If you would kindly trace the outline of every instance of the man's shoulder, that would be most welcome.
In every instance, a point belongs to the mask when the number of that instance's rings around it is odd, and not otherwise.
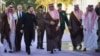
[[[44,13],[47,15],[49,15],[49,12]]]
[[[73,11],[69,14],[73,14],[75,12]]]
[[[64,10],[62,10],[62,12],[67,12]]]
[[[62,10],[61,13],[61,14],[66,15],[66,11]]]
[[[1,16],[7,16],[6,12],[4,10],[1,14]]]
[[[23,15],[25,17],[29,14],[26,12],[24,12]]]
[[[37,12],[36,15],[41,14],[40,12]],[[46,14],[46,12],[43,12],[43,14]]]
[[[22,14],[25,14],[24,10],[23,12],[22,10]]]
[[[66,11],[64,10],[60,11],[63,13],[66,13]]]

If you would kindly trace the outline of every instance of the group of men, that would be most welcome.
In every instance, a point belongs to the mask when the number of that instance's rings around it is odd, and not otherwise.
[[[17,52],[21,50],[21,43],[23,32],[24,34],[24,39],[26,47],[26,51],[29,55],[30,53],[30,47],[32,40],[33,39],[34,39],[35,32],[34,34],[35,29],[34,29],[36,25],[36,29],[37,27],[37,23],[36,18],[34,12],[34,10],[32,6],[28,6],[27,8],[27,12],[26,13],[22,11],[22,5],[19,4],[17,7],[17,12],[14,7],[14,3],[12,3],[12,2],[8,4],[5,10],[2,14],[2,23],[1,36],[1,40],[4,45],[4,52],[7,53],[5,52],[13,53],[15,50]]]
[[[8,52],[12,53],[16,51],[19,52],[17,51],[21,51],[21,43],[23,33],[24,35],[24,39],[26,47],[26,50],[27,54],[30,54],[30,50],[31,52],[30,48],[32,40],[35,40],[35,29],[37,29],[37,36],[38,34],[37,41],[37,49],[44,49],[43,46],[43,42],[44,32],[46,29],[47,41],[47,51],[51,51],[49,52],[53,53],[55,48],[56,48],[60,49],[58,50],[61,51],[61,42],[62,36],[64,32],[65,26],[65,22],[69,25],[67,16],[65,11],[62,11],[62,7],[61,9],[62,4],[58,4],[59,11],[58,9],[58,11],[54,8],[54,4],[49,4],[48,8],[48,12],[44,12],[44,7],[42,5],[38,7],[38,12],[35,12],[33,7],[32,6],[28,6],[27,8],[27,12],[23,12],[22,7],[22,6],[20,3],[17,7],[17,10],[15,10],[14,5],[14,3],[9,3],[6,8],[4,12],[2,14],[2,22],[1,37],[1,41],[4,45],[4,51],[5,53]],[[60,18],[65,18],[63,19],[59,20],[61,19]],[[60,27],[61,29],[58,28]],[[60,16],[61,14],[61,17]],[[63,23],[60,23],[61,22]],[[59,33],[60,32],[62,33]]]
[[[99,47],[100,43],[100,36],[99,38],[100,33],[99,35],[100,31],[99,28],[100,30],[99,26],[100,28],[99,23],[100,25],[99,21],[100,20],[99,17],[100,10],[99,12],[100,6],[100,1],[94,10],[94,8],[93,5],[88,5],[87,9],[86,7],[86,12],[84,13],[80,10],[78,5],[75,5],[74,7],[74,11],[71,12],[70,17],[70,21],[69,19],[70,24],[70,28],[69,29],[71,36],[73,48],[73,50],[78,51],[76,50],[81,50],[82,48],[82,41],[84,44],[84,50],[83,51],[91,50],[95,50],[96,52],[100,52],[100,45]],[[78,47],[79,45],[79,49]]]
[[[59,49],[57,50],[61,51],[61,42],[64,32],[66,25],[65,27],[65,23],[67,24],[71,37],[73,48],[73,50],[77,51],[82,49],[82,43],[84,39],[84,47],[85,45],[84,51],[86,51],[88,49],[96,49],[94,50],[99,51],[99,48],[100,46],[98,47],[100,41],[100,37],[98,37],[100,34],[99,18],[100,16],[100,2],[94,11],[93,6],[94,5],[88,5],[87,10],[86,8],[86,12],[83,16],[83,12],[80,10],[78,5],[75,5],[74,7],[74,11],[72,11],[70,15],[70,19],[68,20],[67,16],[66,11],[62,10],[62,4],[60,3],[57,5],[58,9],[58,10],[55,9],[54,4],[50,4],[49,3],[47,12],[44,12],[44,7],[42,5],[38,7],[38,12],[35,12],[33,7],[32,6],[28,6],[27,8],[27,12],[23,12],[22,7],[23,6],[19,4],[17,7],[17,12],[14,7],[14,3],[9,3],[5,10],[2,14],[2,21],[1,40],[4,45],[4,51],[5,53],[9,51],[11,53],[13,53],[15,51],[21,51],[21,43],[23,32],[24,34],[24,39],[26,47],[26,53],[30,55],[31,50],[30,48],[32,40],[35,40],[35,29],[37,29],[37,49],[44,49],[43,46],[43,42],[44,32],[46,29],[47,46],[47,51],[50,51],[52,55],[54,53],[55,49]],[[79,49],[76,47],[80,46],[80,48]]]

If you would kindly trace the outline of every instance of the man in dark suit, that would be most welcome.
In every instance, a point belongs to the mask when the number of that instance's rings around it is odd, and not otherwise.
[[[16,47],[16,51],[20,51],[21,49],[21,41],[23,32],[22,31],[22,19],[24,19],[23,16],[25,14],[22,10],[22,5],[18,5],[17,7],[17,11],[18,19],[16,30],[16,37],[15,41]]]
[[[29,6],[27,7],[27,13],[25,13],[25,15],[24,15],[24,20],[22,20],[22,23],[23,23],[24,27],[23,27],[23,30],[24,30],[24,41],[25,41],[25,45],[26,45],[26,51],[28,55],[30,55],[30,45],[31,45],[32,37],[34,40],[35,38],[33,38],[34,36],[33,34],[35,34],[35,29],[34,28],[36,26],[36,28],[38,28],[38,26],[37,26],[37,21],[36,21],[36,18],[35,15],[33,14],[33,7],[32,6]],[[34,25],[35,25],[35,26]]]
[[[58,11],[60,16],[60,24],[58,38],[59,36],[58,41],[58,48],[60,52],[61,50],[61,43],[62,37],[64,33],[65,27],[66,27],[65,24],[66,23],[69,28],[69,22],[67,16],[66,11],[62,10],[62,4],[60,3],[56,6],[58,7]]]

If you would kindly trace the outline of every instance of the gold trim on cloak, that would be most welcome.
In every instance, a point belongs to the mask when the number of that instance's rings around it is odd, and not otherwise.
[[[59,21],[58,25],[60,22],[60,18],[59,12],[56,13],[59,15],[59,18],[56,20],[59,20]],[[49,12],[48,13],[53,20],[55,20]]]
[[[49,12],[48,13],[53,20],[55,20]],[[58,19],[59,21],[60,17],[60,15]],[[59,15],[58,11],[57,14]]]
[[[17,14],[16,24],[17,26],[18,20],[18,16]]]
[[[81,23],[79,19],[76,15],[74,11],[73,12],[73,13],[78,21]]]
[[[16,26],[18,22],[18,12],[16,11],[17,18],[16,21]]]
[[[7,19],[9,25],[10,27],[10,18],[8,16]]]
[[[10,19],[11,18],[7,17],[8,24],[10,25]],[[16,24],[17,26],[18,21],[18,17],[17,15]]]

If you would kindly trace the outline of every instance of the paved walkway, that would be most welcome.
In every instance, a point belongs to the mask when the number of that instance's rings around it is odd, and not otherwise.
[[[72,51],[72,47],[70,42],[64,42],[63,45],[63,49],[62,47],[63,50],[59,52],[60,51],[56,51],[54,54],[50,54],[50,53],[46,51],[46,43],[44,43],[45,50],[44,48],[44,50],[40,50],[36,49],[36,44],[34,43],[32,43],[31,50],[31,55],[29,56],[100,56],[100,53],[96,53],[92,51],[84,52],[80,52]],[[25,51],[25,45],[23,40],[22,42],[22,51],[21,52],[11,53],[4,53],[3,50],[3,46],[0,42],[0,56],[28,56],[26,52]]]
[[[31,55],[29,56],[100,56],[100,53],[95,53],[94,51],[80,52],[72,51],[72,45],[70,39],[69,34],[65,35],[67,34],[64,34],[63,39],[64,43],[63,41],[62,47],[62,51],[58,52],[60,51],[56,51],[54,54],[50,54],[50,53],[46,51],[46,43],[45,42],[47,41],[44,41],[44,47],[45,49],[44,50],[40,50],[36,49],[36,45],[37,41],[33,42],[32,41],[31,51]],[[22,47],[22,51],[21,52],[11,53],[4,53],[3,45],[0,43],[0,56],[28,56],[26,52],[25,51],[25,46],[23,38],[22,40],[22,45],[21,43]],[[66,39],[66,40],[65,41],[65,39]]]

